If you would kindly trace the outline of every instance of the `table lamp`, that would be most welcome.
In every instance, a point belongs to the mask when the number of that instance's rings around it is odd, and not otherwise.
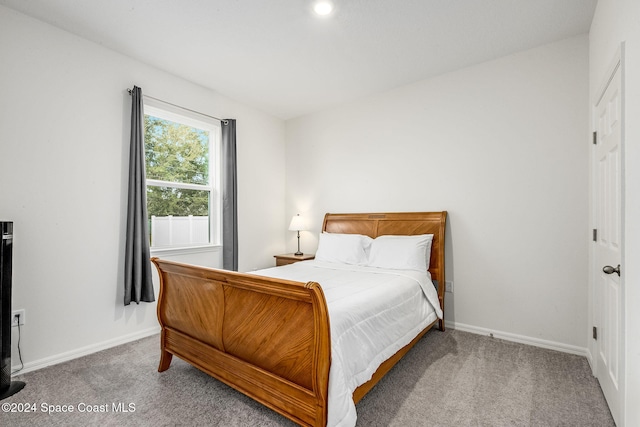
[[[296,214],[292,219],[289,226],[289,231],[297,231],[298,246],[298,250],[294,255],[300,256],[304,254],[300,250],[300,231],[306,230],[304,219],[299,215],[301,214]]]

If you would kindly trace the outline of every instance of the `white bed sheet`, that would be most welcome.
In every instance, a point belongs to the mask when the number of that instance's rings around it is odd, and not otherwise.
[[[442,316],[437,294],[428,272],[392,270],[314,261],[304,261],[284,266],[255,271],[253,274],[304,282],[314,281],[321,285],[327,302],[330,322],[332,359],[329,377],[328,410],[328,426],[351,427],[355,425],[357,416],[352,394],[356,388],[370,379],[380,364],[410,342],[428,325]]]

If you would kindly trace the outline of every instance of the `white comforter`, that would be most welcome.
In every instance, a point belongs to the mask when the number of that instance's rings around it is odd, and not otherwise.
[[[357,416],[352,394],[356,388],[370,379],[380,364],[406,345],[429,324],[442,316],[437,294],[429,274],[415,271],[402,271],[311,261],[305,261],[285,266],[257,271],[252,273],[266,276],[304,282],[315,281],[321,285],[327,301],[330,320],[332,360],[329,377],[328,408],[328,426],[355,426]]]

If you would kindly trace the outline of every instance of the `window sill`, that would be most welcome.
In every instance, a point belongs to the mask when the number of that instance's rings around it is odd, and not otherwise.
[[[176,248],[163,248],[151,249],[150,252],[151,256],[163,256],[182,255],[198,253],[210,253],[217,252],[222,250],[222,245],[207,245],[205,246],[199,246]]]

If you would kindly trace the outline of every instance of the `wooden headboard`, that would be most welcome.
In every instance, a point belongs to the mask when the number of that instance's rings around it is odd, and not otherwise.
[[[433,234],[433,240],[429,270],[433,280],[438,280],[438,293],[441,299],[441,306],[443,304],[445,281],[445,261],[444,252],[445,230],[447,211],[440,212],[418,212],[396,213],[385,213],[339,214],[327,213],[324,218],[322,232],[368,235],[373,238],[383,235],[408,235]]]

